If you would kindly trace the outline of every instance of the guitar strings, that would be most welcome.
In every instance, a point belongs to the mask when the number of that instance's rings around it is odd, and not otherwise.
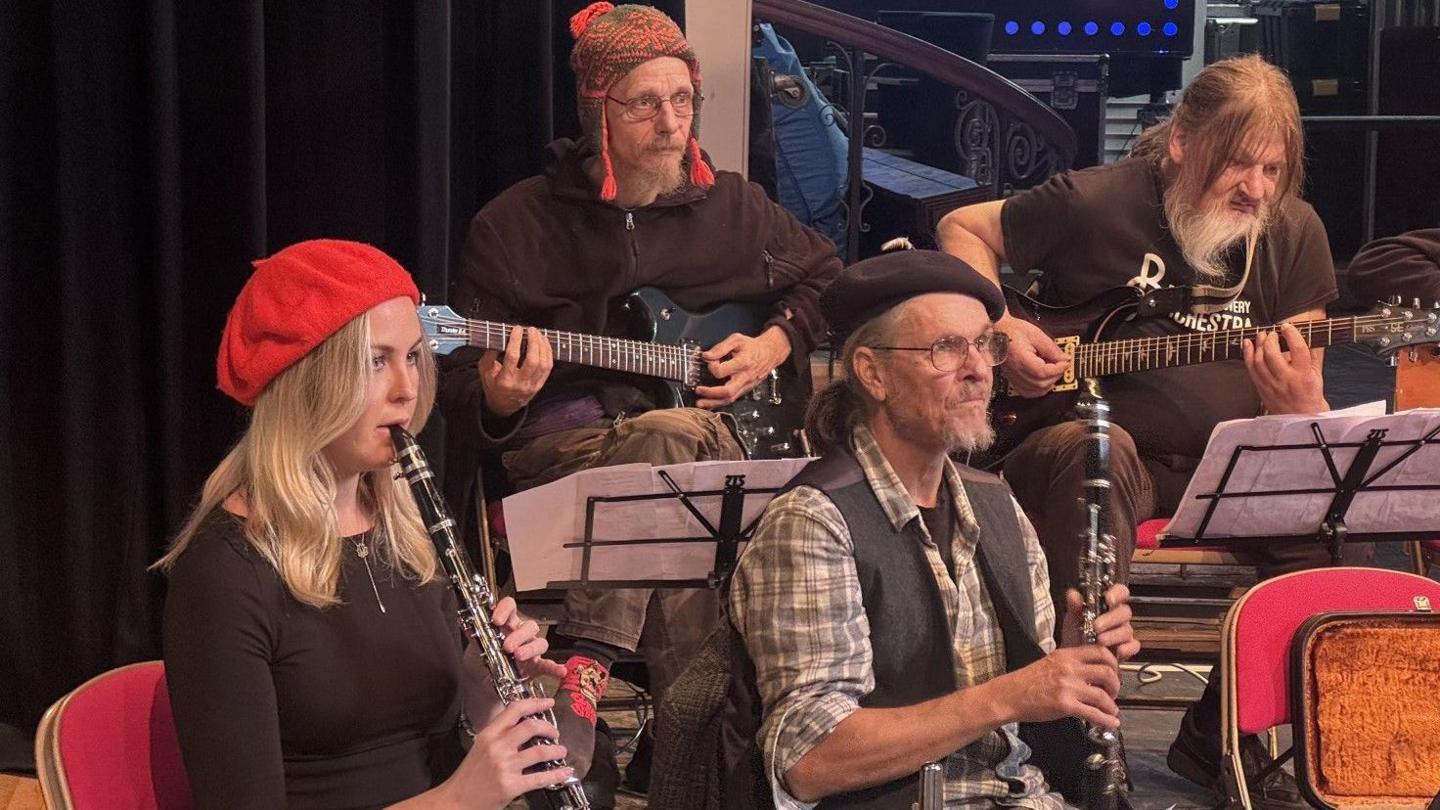
[[[578,354],[600,355],[609,358],[611,363],[658,376],[672,377],[687,383],[696,378],[702,367],[698,347],[654,343],[627,338],[584,334],[544,328],[539,332],[559,348],[563,348],[566,361]],[[467,339],[482,333],[487,344],[498,344],[503,347],[515,325],[498,322],[466,319],[458,316],[422,315],[422,319],[438,326],[447,326],[466,329]],[[668,372],[659,370],[667,366],[674,370]]]
[[[1194,350],[1215,355],[1223,348],[1225,357],[1211,357],[1215,360],[1229,359],[1238,342],[1273,327],[1242,327],[1237,329],[1208,333],[1200,332],[1163,336],[1147,336],[1106,341],[1080,345],[1074,358],[1092,372],[1099,371],[1125,370],[1177,355],[1180,351],[1190,352]],[[1391,323],[1405,323],[1413,319],[1411,314],[1393,315],[1378,314],[1293,324],[1312,341],[1317,334],[1326,333],[1331,344],[1351,342],[1360,328]]]

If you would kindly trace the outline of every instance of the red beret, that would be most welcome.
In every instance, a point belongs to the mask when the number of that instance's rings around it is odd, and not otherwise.
[[[255,271],[244,286],[228,316],[217,358],[218,388],[244,405],[252,406],[270,381],[359,315],[392,298],[407,297],[419,305],[420,295],[409,273],[388,255],[371,245],[339,240],[313,240],[294,244],[265,259],[252,262]]]

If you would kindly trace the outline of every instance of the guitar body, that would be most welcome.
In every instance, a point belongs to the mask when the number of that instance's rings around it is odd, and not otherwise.
[[[620,315],[626,318],[636,339],[658,344],[687,346],[698,352],[737,332],[755,337],[763,330],[773,311],[769,305],[730,303],[699,313],[692,313],[678,306],[659,290],[647,286],[632,293],[622,302]],[[774,371],[769,379],[763,380],[748,394],[721,410],[733,416],[739,437],[751,458],[763,459],[799,456],[804,454],[800,435],[811,390],[809,379],[796,374],[793,363],[787,361]],[[664,407],[692,406],[695,400],[693,386],[657,379],[655,386],[663,395],[657,403]],[[699,385],[715,384],[708,374],[697,381]]]
[[[1004,290],[1009,314],[1039,326],[1071,356],[1081,343],[1095,342],[1104,338],[1138,308],[1140,291],[1129,287],[1113,288],[1083,303],[1067,307],[1055,307],[1041,303],[1007,286]],[[1025,398],[1012,393],[1003,373],[1003,364],[998,371],[991,411],[996,437],[994,444],[980,459],[972,459],[971,464],[984,469],[997,469],[1014,449],[1034,431],[1061,422],[1074,407],[1079,388],[1073,365],[1059,381],[1052,392],[1037,398]]]

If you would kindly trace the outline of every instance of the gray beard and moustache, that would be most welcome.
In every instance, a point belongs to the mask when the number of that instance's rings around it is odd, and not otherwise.
[[[946,419],[943,425],[940,440],[947,454],[977,452],[985,450],[994,443],[995,432],[990,420],[990,414],[987,407],[982,427],[967,430]],[[918,439],[932,435],[934,430],[922,416],[891,412],[891,420],[897,432],[911,439]],[[990,391],[977,384],[968,384],[957,395],[957,400],[969,399],[981,394],[989,397]],[[947,410],[959,407],[958,402],[955,406],[947,405]]]
[[[1269,205],[1262,205],[1258,215],[1237,220],[1227,206],[1212,210],[1200,210],[1189,201],[1195,196],[1182,187],[1182,183],[1172,183],[1165,191],[1163,197],[1164,209],[1171,231],[1187,262],[1194,269],[1199,281],[1209,284],[1220,284],[1230,272],[1224,258],[1230,249],[1241,242],[1253,231],[1258,239],[1265,227]]]
[[[686,179],[684,170],[684,150],[677,153],[671,152],[661,155],[664,159],[630,169],[621,177],[616,179],[625,186],[653,191],[659,196],[665,196],[680,191]]]

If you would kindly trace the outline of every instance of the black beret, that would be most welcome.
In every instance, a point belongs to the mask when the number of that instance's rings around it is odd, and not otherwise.
[[[998,321],[1005,313],[1005,302],[999,287],[962,260],[946,253],[929,250],[899,250],[862,260],[845,269],[836,280],[825,289],[820,300],[821,309],[830,329],[832,346],[838,348],[852,332],[864,323],[912,297],[930,293],[956,293],[973,297],[983,304],[991,321]]]

